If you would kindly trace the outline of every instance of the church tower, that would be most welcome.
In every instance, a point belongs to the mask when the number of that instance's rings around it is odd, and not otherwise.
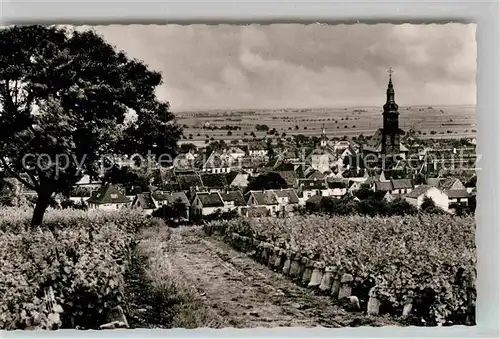
[[[395,101],[395,93],[392,81],[392,67],[389,70],[389,81],[386,93],[386,102],[383,107],[383,117],[382,140],[382,153],[386,155],[396,154],[400,154],[400,139],[401,131],[399,127],[399,117],[398,106]]]
[[[328,139],[326,135],[326,131],[324,126],[323,124],[321,138],[320,142],[320,146],[323,148],[327,146]]]

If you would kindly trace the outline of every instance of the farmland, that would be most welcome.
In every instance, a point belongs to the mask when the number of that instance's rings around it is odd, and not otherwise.
[[[184,126],[184,138],[199,142],[212,137],[216,140],[228,140],[245,138],[253,131],[258,138],[265,136],[266,132],[255,130],[257,124],[266,125],[271,129],[275,128],[279,134],[293,135],[300,134],[312,136],[320,134],[324,124],[328,137],[356,136],[373,134],[378,128],[382,127],[381,107],[350,107],[348,108],[326,109],[292,109],[270,110],[253,110],[189,112],[180,112],[176,113],[179,123]],[[474,137],[476,132],[475,106],[416,106],[406,107],[400,106],[400,125],[403,130],[415,129],[421,131],[423,137],[430,136],[431,131],[437,132],[431,137],[451,137],[455,138]],[[224,129],[209,129],[203,128],[207,121],[211,127],[237,126],[239,129],[231,131],[228,136],[228,131]]]

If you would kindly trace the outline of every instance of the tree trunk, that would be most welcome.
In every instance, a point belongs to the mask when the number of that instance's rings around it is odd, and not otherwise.
[[[51,194],[45,194],[39,194],[38,195],[35,206],[31,223],[32,228],[33,227],[39,226],[42,224],[44,215],[49,205],[50,201]]]

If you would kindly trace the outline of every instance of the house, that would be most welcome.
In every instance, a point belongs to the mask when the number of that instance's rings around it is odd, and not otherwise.
[[[224,204],[224,206],[223,211],[227,212],[235,210],[240,214],[241,214],[241,207],[246,206],[246,202],[243,195],[240,191],[228,191],[226,192],[220,192],[220,196]]]
[[[315,210],[319,210],[321,208],[321,204],[323,200],[323,196],[319,195],[314,195],[306,200],[305,203],[306,207],[310,209],[311,208]]]
[[[303,179],[299,179],[298,184],[299,191],[302,196],[302,200],[304,201],[315,195],[326,196],[328,191],[328,188],[325,180]]]
[[[244,206],[246,207],[242,207],[240,212],[242,216],[253,218],[264,217],[269,216],[269,211],[266,207],[254,206]]]
[[[191,205],[192,213],[196,215],[202,215],[204,216],[212,214],[218,211],[223,211],[225,206],[223,200],[218,192],[197,192],[195,196]]]
[[[461,181],[457,178],[449,177],[451,178],[445,178],[444,180],[440,181],[439,188],[444,191],[451,190],[466,190],[465,186],[463,185]]]
[[[311,166],[311,170],[304,174],[306,175],[307,179],[313,179],[319,180],[324,179],[328,176],[325,171],[324,173],[314,169],[313,170]]]
[[[173,185],[173,187],[177,187],[179,191],[189,192],[193,189],[198,190],[196,189],[200,189],[203,185],[200,175],[196,174],[183,174],[181,175],[176,175],[175,180],[175,184],[177,185]]]
[[[383,177],[384,173],[382,173],[378,180],[374,180],[374,184],[373,187],[374,191],[384,192],[388,192],[393,195],[404,194],[410,193],[412,191],[413,187],[411,179],[395,179],[387,180]]]
[[[101,181],[99,180],[92,180],[92,179],[89,175],[85,175],[74,185],[77,187],[84,187],[88,188],[92,190],[97,190],[101,185]]]
[[[233,146],[234,147],[231,147],[225,152],[234,159],[238,159],[243,157],[247,154],[241,148]]]
[[[350,144],[348,147],[344,148],[334,148],[335,152],[337,156],[337,160],[335,162],[335,166],[339,168],[349,167],[349,168],[354,166],[357,164],[353,163],[358,160],[355,158],[357,154],[357,150],[353,147]]]
[[[210,155],[206,162],[202,166],[202,171],[212,173],[227,173],[231,171],[231,169],[238,168],[238,160],[225,153],[221,153],[214,150]]]
[[[90,209],[91,208],[106,210],[117,210],[129,207],[130,205],[130,199],[128,198],[113,185],[104,185],[94,192],[90,198],[86,201]]]
[[[294,189],[282,189],[278,190],[251,191],[247,193],[247,206],[256,206],[265,207],[269,211],[271,215],[278,215],[282,216],[287,214],[292,211],[294,206],[298,206],[300,202],[299,198],[296,193]]]
[[[348,190],[348,181],[344,180],[338,180],[332,179],[334,180],[328,180],[327,178],[327,189],[326,196],[332,196],[338,198],[340,198],[347,194]]]
[[[257,206],[266,207],[270,211],[274,211],[273,206],[277,205],[277,201],[276,197],[272,192],[272,190],[263,190],[261,191],[250,191],[246,193],[246,200],[248,206]]]
[[[247,173],[243,173],[231,172],[226,175],[226,180],[230,188],[243,189],[247,187],[249,183],[249,176],[251,176]]]
[[[285,216],[291,213],[295,207],[299,205],[300,201],[294,189],[281,189],[279,190],[273,190],[274,194],[276,195],[276,199],[278,203],[278,211],[275,212],[279,216]]]
[[[337,160],[333,155],[327,152],[320,154],[310,154],[309,159],[311,167],[322,173],[324,173],[330,171],[331,171],[332,166],[333,168],[336,163],[336,159]]]
[[[299,174],[294,170],[289,170],[285,171],[277,171],[277,172],[284,180],[289,188],[292,188],[297,187],[299,176]]]
[[[132,202],[132,208],[136,208],[141,210],[146,214],[152,214],[154,210],[158,209],[158,205],[157,203],[154,199],[151,193],[138,193],[134,198]]]
[[[182,213],[186,219],[189,219],[190,213],[190,207],[191,205],[188,198],[184,192],[167,192],[157,191],[153,192],[152,196],[158,207],[164,206],[168,206],[172,207],[177,204],[181,204],[184,205],[184,213]]]
[[[448,190],[444,191],[448,196],[449,200],[449,204],[460,203],[458,204],[468,205],[469,200],[470,196],[470,193],[466,192],[468,191],[464,189],[454,189],[452,190]]]
[[[363,183],[361,182],[353,181],[349,180],[347,192],[348,194],[352,195],[362,187]]]
[[[254,156],[256,157],[246,157],[238,158],[237,163],[238,165],[236,169],[240,169],[245,172],[248,173],[252,174],[258,171],[256,170],[265,166],[267,162],[267,159],[263,157],[258,157]]]
[[[413,187],[411,179],[393,179],[391,180],[392,188],[391,194],[405,194],[410,193],[413,189]]]
[[[438,188],[428,185],[420,185],[404,196],[405,200],[416,207],[420,208],[426,196],[432,199],[437,207],[439,207],[445,211],[449,211],[449,200],[448,195]]]
[[[201,173],[200,176],[202,182],[202,186],[204,190],[210,192],[219,191],[223,191],[227,189],[228,187],[228,183],[227,183],[225,174],[221,173]]]
[[[268,155],[267,154],[267,149],[265,144],[261,142],[252,142],[248,144],[248,154],[251,156],[260,156],[260,157]]]

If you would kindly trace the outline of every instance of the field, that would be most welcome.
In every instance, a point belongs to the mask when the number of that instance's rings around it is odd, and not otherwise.
[[[351,107],[347,108],[327,109],[301,109],[220,111],[194,112],[179,112],[175,115],[184,128],[184,136],[188,139],[190,134],[193,141],[199,142],[212,137],[217,140],[243,139],[253,131],[257,137],[264,137],[266,132],[258,132],[254,129],[256,124],[267,125],[271,129],[275,128],[279,134],[285,133],[289,135],[301,134],[310,136],[314,135],[319,136],[324,124],[328,137],[356,136],[360,134],[370,135],[382,126],[382,107]],[[427,136],[431,138],[430,131],[436,131],[432,138],[447,137],[461,138],[466,137],[475,137],[476,131],[475,106],[413,106],[411,107],[400,107],[400,127],[405,130],[412,128],[420,131]],[[229,125],[241,127],[241,129],[232,131],[229,137],[226,130],[210,130],[202,128],[207,121],[213,126],[221,127]]]

